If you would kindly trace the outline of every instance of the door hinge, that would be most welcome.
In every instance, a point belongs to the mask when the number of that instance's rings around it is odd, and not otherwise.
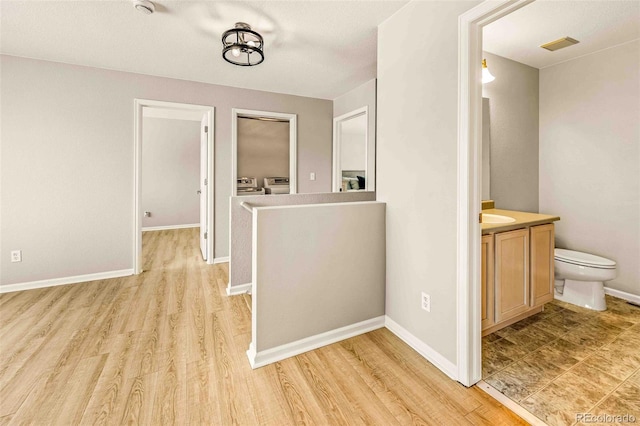
[[[205,178],[204,180],[204,184],[205,186],[208,185],[208,179]]]
[[[207,133],[208,133],[208,126],[204,126],[204,132]]]
[[[207,239],[208,237],[208,232],[205,232],[204,235],[204,239]]]

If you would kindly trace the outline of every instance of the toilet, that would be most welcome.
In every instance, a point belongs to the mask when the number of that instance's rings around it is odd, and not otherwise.
[[[614,279],[617,273],[615,261],[583,252],[555,248],[554,253],[555,279],[555,299],[597,311],[606,311],[606,304],[604,290],[604,282]]]

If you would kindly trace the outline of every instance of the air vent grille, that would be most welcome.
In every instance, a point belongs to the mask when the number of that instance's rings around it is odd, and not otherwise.
[[[554,51],[574,45],[580,42],[570,37],[565,37],[542,45],[539,47],[546,49],[550,51]]]

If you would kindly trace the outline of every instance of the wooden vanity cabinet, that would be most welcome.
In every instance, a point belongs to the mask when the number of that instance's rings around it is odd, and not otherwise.
[[[510,319],[528,310],[530,306],[529,289],[529,229],[520,229],[495,234],[495,323]]]
[[[543,305],[553,300],[554,292],[554,224],[550,223],[511,231],[482,235],[481,284],[481,306],[483,334],[491,333],[514,322],[541,311]]]
[[[481,318],[482,330],[495,324],[494,319],[494,241],[493,234],[482,235],[481,254]]]
[[[553,300],[554,296],[554,251],[555,245],[554,224],[531,226],[530,231],[531,246],[530,244],[531,286],[531,306],[534,307],[540,306]]]

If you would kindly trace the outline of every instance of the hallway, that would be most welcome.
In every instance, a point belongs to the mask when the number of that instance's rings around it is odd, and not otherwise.
[[[228,264],[207,265],[201,259],[198,246],[198,228],[180,230],[145,232],[143,238],[146,272],[136,276],[11,293],[0,294],[0,340],[2,347],[0,370],[0,424],[213,424],[217,425],[352,424],[479,424],[526,424],[479,389],[468,389],[451,380],[384,328],[252,371],[245,353],[251,337],[250,295],[227,297]]]

